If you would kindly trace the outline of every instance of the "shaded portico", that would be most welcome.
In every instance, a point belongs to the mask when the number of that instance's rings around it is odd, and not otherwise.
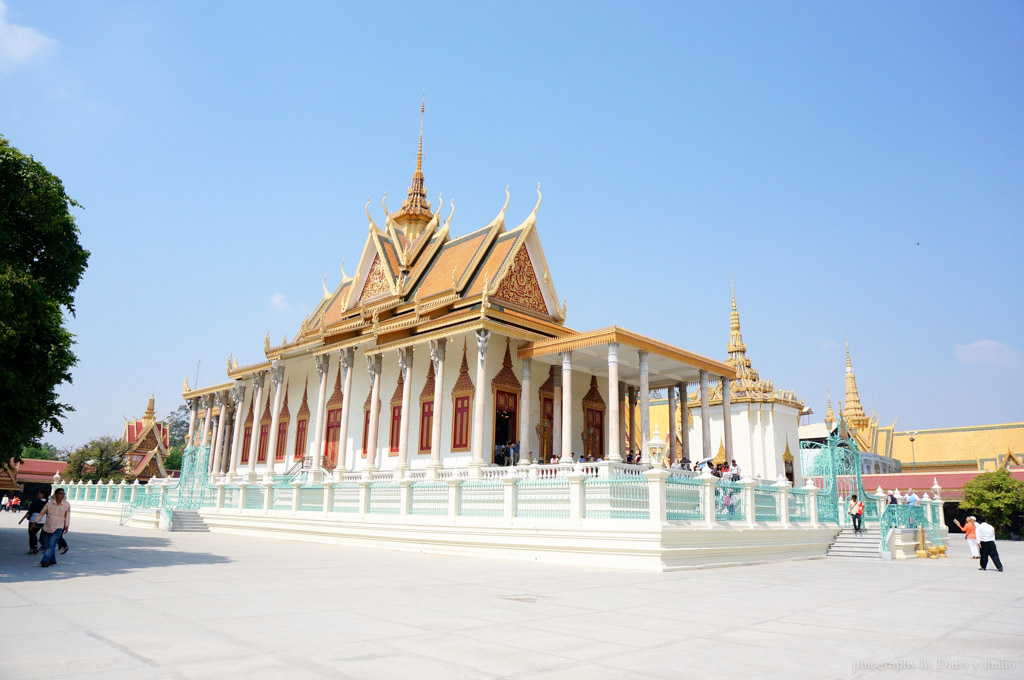
[[[698,383],[701,389],[703,458],[711,458],[710,417],[708,406],[708,386],[711,381],[720,379],[723,389],[723,411],[729,413],[729,382],[737,377],[734,369],[724,363],[616,326],[602,329],[575,333],[525,344],[518,349],[518,358],[523,362],[524,390],[528,390],[532,362],[559,367],[561,380],[556,386],[556,406],[555,427],[562,437],[556,437],[556,448],[561,462],[570,462],[572,455],[573,410],[572,377],[574,373],[585,373],[607,381],[608,417],[604,419],[604,440],[607,444],[607,461],[621,461],[628,443],[639,442],[642,463],[650,463],[650,394],[652,390],[667,389],[673,414],[678,389],[684,417],[688,383]],[[675,417],[670,417],[669,461],[678,459]],[[732,457],[732,436],[727,417],[724,444],[727,457]],[[526,441],[530,426],[528,408],[520,423],[521,440]],[[633,414],[639,399],[640,421],[638,434]],[[529,463],[524,446],[520,462]],[[683,457],[690,456],[683,436]],[[623,398],[629,403],[623,408]]]

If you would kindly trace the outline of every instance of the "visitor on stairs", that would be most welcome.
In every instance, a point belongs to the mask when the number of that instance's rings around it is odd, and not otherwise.
[[[853,494],[848,504],[848,513],[851,517],[855,534],[859,534],[861,530],[863,511],[864,506],[862,501],[859,501],[857,495]]]

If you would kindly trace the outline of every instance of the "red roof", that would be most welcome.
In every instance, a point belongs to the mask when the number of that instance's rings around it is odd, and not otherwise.
[[[53,478],[56,473],[62,473],[67,466],[67,462],[35,459],[24,459],[21,463],[16,466],[17,470],[16,477],[18,482],[39,482],[48,483],[53,481]]]
[[[965,484],[984,472],[980,471],[957,471],[955,472],[944,472],[918,473],[910,472],[887,474],[874,474],[862,475],[862,482],[866,492],[873,492],[880,486],[885,491],[897,489],[904,493],[909,489],[913,489],[919,493],[928,492],[931,496],[931,488],[936,481],[942,489],[940,496],[948,500],[962,500],[962,490]],[[1019,468],[1010,470],[1011,475],[1018,480],[1024,481],[1024,469]]]

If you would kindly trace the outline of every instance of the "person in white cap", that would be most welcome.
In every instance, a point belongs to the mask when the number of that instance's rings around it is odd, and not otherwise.
[[[979,559],[980,555],[977,537],[976,536],[976,518],[973,516],[968,516],[964,525],[960,524],[959,520],[954,519],[954,523],[963,531],[971,553],[972,559]]]

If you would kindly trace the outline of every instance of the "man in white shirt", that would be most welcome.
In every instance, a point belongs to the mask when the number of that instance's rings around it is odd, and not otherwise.
[[[910,506],[919,506],[920,502],[919,496],[911,489],[908,493],[906,505]]]
[[[989,558],[991,558],[998,571],[1002,573],[1003,569],[998,553],[995,540],[995,532],[993,527],[980,517],[975,529],[980,551],[980,570],[986,570]]]

